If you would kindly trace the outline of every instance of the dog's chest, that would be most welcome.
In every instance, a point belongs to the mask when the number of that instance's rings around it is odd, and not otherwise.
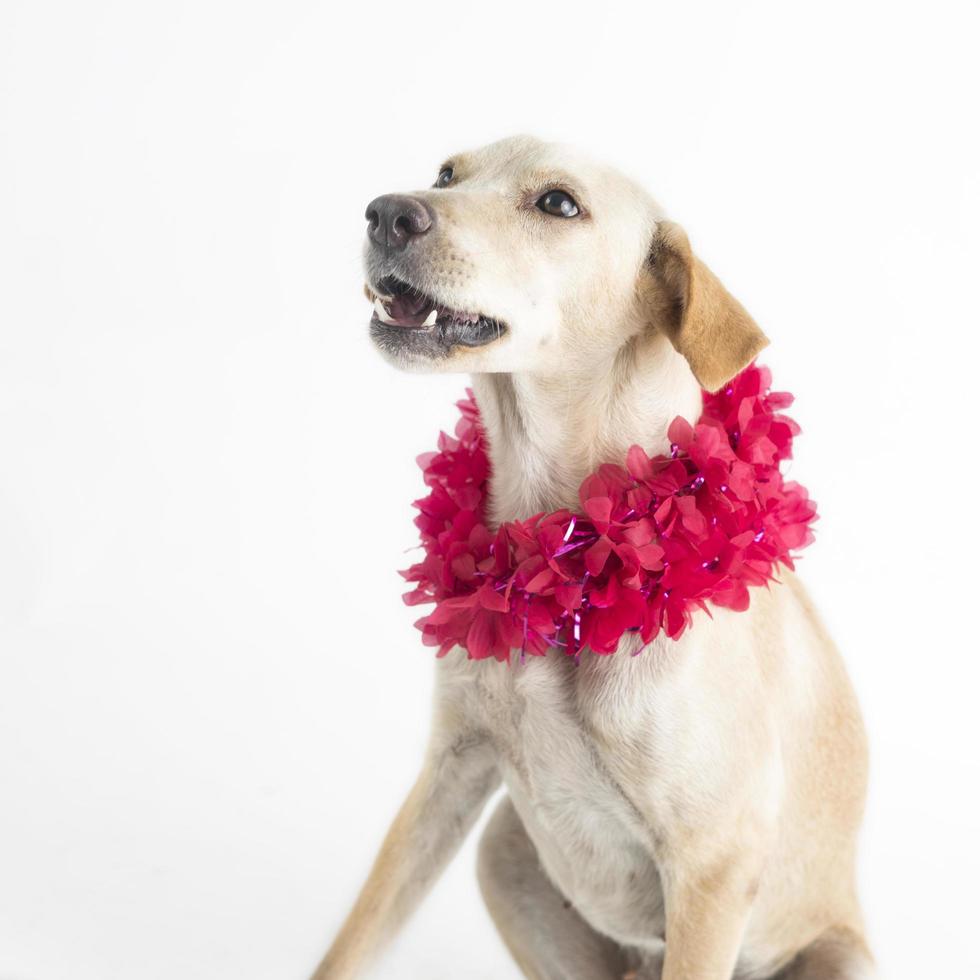
[[[613,757],[636,752],[637,748],[596,736],[596,712],[603,710],[603,695],[616,698],[629,715],[621,690],[612,691],[561,654],[508,666],[487,662],[471,665],[466,710],[493,743],[504,782],[545,869],[556,886],[596,928],[624,942],[643,945],[662,936],[662,896],[651,843],[651,831],[632,802],[633,787],[623,782],[622,768]],[[631,733],[623,731],[623,741],[631,741]]]

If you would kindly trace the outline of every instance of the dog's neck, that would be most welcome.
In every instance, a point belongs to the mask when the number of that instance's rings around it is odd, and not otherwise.
[[[687,364],[662,334],[649,338],[635,338],[604,361],[551,373],[480,374],[473,377],[473,386],[486,434],[492,467],[489,519],[493,522],[527,518],[538,512],[579,508],[578,488],[585,477],[604,462],[623,463],[629,446],[636,443],[652,454],[668,449],[667,428],[677,414],[694,421],[702,411],[700,389]]]

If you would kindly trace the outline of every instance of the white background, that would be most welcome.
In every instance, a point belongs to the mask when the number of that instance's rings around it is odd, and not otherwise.
[[[976,398],[980,197],[974,5],[877,3],[399,4],[5,1],[0,8],[0,980],[303,980],[340,922],[417,767],[426,732],[431,665],[399,597],[419,479],[413,460],[450,423],[465,379],[400,376],[369,348],[359,260],[365,202],[380,192],[428,186],[445,154],[521,130],[572,141],[623,166],[648,184],[774,341],[764,360],[798,397],[795,413],[804,426],[793,471],[820,503],[819,537],[801,569],[844,651],[862,697],[873,746],[873,785],[863,843],[862,882],[871,933],[886,978],[977,976],[978,743]],[[383,978],[516,978],[477,895],[471,841],[374,975]]]

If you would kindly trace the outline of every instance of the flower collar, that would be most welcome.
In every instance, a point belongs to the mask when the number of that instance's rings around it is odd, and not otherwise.
[[[408,605],[435,602],[435,609],[417,622],[425,644],[438,648],[439,657],[458,645],[473,659],[509,661],[511,651],[541,656],[554,647],[577,659],[583,649],[604,655],[615,652],[624,634],[637,633],[646,645],[662,631],[675,640],[691,625],[695,611],[713,605],[741,611],[749,607],[749,587],[771,582],[778,564],[793,568],[792,551],[811,543],[816,510],[804,487],[783,479],[779,463],[789,457],[798,425],[780,412],[794,400],[790,394],[770,392],[771,372],[753,363],[716,394],[703,393],[703,413],[694,427],[679,416],[669,425],[670,454],[651,457],[637,445],[630,448],[624,465],[604,464],[582,482],[579,493],[581,512],[557,511],[488,528],[485,511],[490,467],[479,411],[471,392],[458,404],[461,414],[453,437],[440,433],[437,452],[418,457],[430,494],[414,503],[425,558],[401,574],[415,586],[404,598]]]

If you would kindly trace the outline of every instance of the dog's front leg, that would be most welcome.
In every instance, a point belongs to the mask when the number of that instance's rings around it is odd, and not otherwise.
[[[436,734],[421,773],[388,832],[368,878],[354,906],[312,980],[345,980],[355,977],[412,912],[461,844],[499,781],[494,758],[487,744],[480,738],[442,731]]]
[[[744,931],[757,885],[762,862],[755,854],[733,852],[707,867],[683,861],[673,863],[665,879],[666,940],[662,980],[730,980],[735,967]]]

